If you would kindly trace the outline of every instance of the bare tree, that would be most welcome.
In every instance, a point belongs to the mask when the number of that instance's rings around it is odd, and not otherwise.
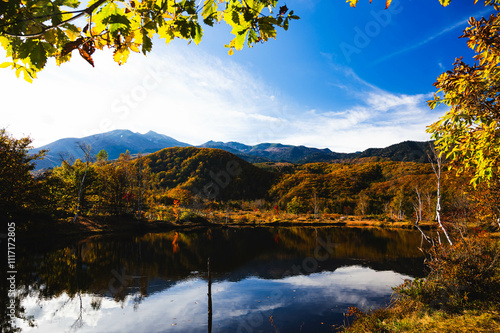
[[[392,200],[391,203],[391,209],[396,219],[400,220],[400,221],[404,219],[404,211],[403,206],[405,199],[404,193],[403,192],[401,188],[400,190]]]
[[[385,202],[383,206],[384,208],[384,213],[390,217],[391,218],[393,217],[393,213],[392,209],[391,204],[390,202]]]
[[[415,188],[416,199],[417,200],[413,202],[413,205],[416,215],[415,227],[419,230],[424,238],[430,243],[432,243],[431,239],[427,236],[421,228],[419,224],[422,220],[422,214],[423,206],[422,195],[421,191],[417,185]]]
[[[314,187],[313,192],[313,202],[314,216],[316,220],[318,218],[319,210],[319,204],[317,196],[316,190]]]
[[[61,163],[65,161],[66,162],[69,164],[73,164],[75,160],[73,156],[73,155],[68,152],[58,152],[58,158]]]
[[[433,203],[432,205],[433,199],[433,195],[432,190],[431,190],[428,188],[426,188],[423,193],[426,205],[425,206],[425,210],[429,220],[432,220],[434,216],[433,217],[434,213],[432,209]]]
[[[85,166],[85,170],[81,180],[80,183],[77,200],[77,205],[75,215],[73,221],[73,223],[75,223],[79,213],[80,209],[81,199],[82,195],[82,191],[84,187],[85,179],[88,171],[89,165],[92,161],[92,156],[91,154],[92,150],[91,146],[83,142],[78,142],[78,146],[82,151],[84,154]]]
[[[436,150],[434,146],[430,146],[433,153],[433,158],[428,155],[432,168],[436,177],[437,192],[436,195],[436,219],[439,225],[451,246],[453,244],[450,238],[446,229],[442,223],[441,218],[441,183],[442,163],[442,159],[440,154]]]
[[[369,198],[367,194],[365,193],[360,193],[358,199],[358,208],[361,214],[362,215],[366,215],[368,208]]]

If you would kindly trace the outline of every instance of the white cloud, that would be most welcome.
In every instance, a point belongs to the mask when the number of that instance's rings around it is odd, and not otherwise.
[[[271,87],[267,87],[236,63],[219,59],[192,48],[172,45],[167,50],[150,55],[146,59],[143,55],[132,56],[127,64],[120,67],[113,63],[108,51],[95,56],[96,69],[76,57],[71,62],[60,67],[50,65],[32,85],[15,78],[14,73],[7,70],[0,71],[0,84],[4,105],[1,125],[6,127],[15,135],[31,134],[38,146],[63,137],[80,137],[119,128],[125,128],[141,132],[154,130],[197,145],[210,139],[229,140],[234,138],[235,134],[248,135],[257,127],[261,127],[265,123],[279,120],[268,114],[278,108],[279,99]]]
[[[338,152],[352,152],[369,148],[376,148],[385,147],[406,140],[417,140],[422,141],[429,140],[430,136],[425,131],[426,127],[436,120],[440,115],[430,110],[427,106],[427,100],[432,99],[432,93],[411,95],[393,93],[385,91],[362,80],[350,69],[340,68],[336,70],[346,83],[341,87],[337,87],[345,94],[351,94],[356,99],[355,106],[345,109],[322,112],[316,110],[308,111],[305,116],[299,114],[291,121],[289,133],[283,132],[281,140],[291,144],[299,144],[317,147],[326,147]]]
[[[0,70],[0,89],[3,93],[2,123],[14,136],[31,135],[36,147],[64,137],[81,137],[116,129],[127,129],[143,133],[152,130],[195,145],[211,140],[236,141],[248,144],[271,142],[327,148],[341,152],[350,152],[375,147],[382,147],[406,140],[425,140],[429,138],[424,128],[438,118],[426,106],[425,100],[430,98],[429,94],[405,95],[384,91],[360,79],[350,68],[340,67],[334,68],[335,79],[343,84],[331,87],[352,98],[351,105],[342,109],[322,110],[314,106],[314,101],[310,101],[314,109],[307,108],[275,87],[268,86],[264,80],[230,59],[215,57],[199,49],[176,44],[162,49],[146,57],[139,55],[131,56],[128,63],[120,67],[113,62],[109,51],[95,55],[96,69],[77,56],[69,63],[58,67],[50,65],[32,85],[18,79],[8,70]]]

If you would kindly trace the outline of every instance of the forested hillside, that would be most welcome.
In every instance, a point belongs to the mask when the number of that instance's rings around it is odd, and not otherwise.
[[[420,207],[423,212],[423,218],[429,220],[434,218],[436,194],[436,178],[430,163],[398,162],[369,158],[355,160],[357,163],[315,163],[300,165],[267,165],[266,168],[275,168],[282,171],[280,181],[275,183],[269,192],[269,196],[279,201],[281,206],[289,211],[300,213],[329,213],[367,215],[376,214],[383,214],[389,217],[400,219],[413,217],[418,206],[418,195],[422,196]],[[455,200],[456,190],[460,191],[457,182],[450,180],[443,182],[447,200],[445,206],[445,210],[450,213],[455,209],[452,204]]]
[[[19,181],[15,191],[4,192],[6,219],[22,218],[29,221],[31,215],[54,219],[75,219],[79,216],[119,216],[126,214],[141,220],[179,221],[182,214],[199,214],[208,209],[263,210],[296,214],[335,214],[364,216],[373,215],[389,220],[434,220],[436,216],[437,194],[437,179],[432,163],[399,162],[377,157],[347,159],[334,162],[323,162],[300,164],[267,162],[252,164],[224,150],[208,148],[183,147],[167,148],[145,156],[134,157],[129,153],[122,154],[115,160],[109,160],[107,152],[102,150],[95,157],[88,153],[84,159],[78,159],[73,163],[65,162],[60,166],[42,173],[30,174],[34,161],[42,156],[31,158],[26,149],[29,140],[16,140],[3,131],[2,137],[8,153],[14,156],[2,160],[4,170],[14,170],[17,162],[20,174],[7,177],[8,173],[2,173],[2,189]],[[470,179],[467,175],[457,177],[443,165],[440,186],[441,214],[447,221],[483,220],[490,224],[497,218],[499,192],[494,187],[480,186],[476,189],[467,186]],[[415,150],[412,143],[408,143],[409,151]],[[385,150],[393,155],[397,150]]]
[[[190,191],[204,199],[215,200],[233,200],[266,198],[268,190],[277,177],[277,173],[259,168],[224,150],[203,148],[185,147],[187,148],[168,148],[142,158],[137,162],[146,161],[155,177],[160,188],[165,189],[172,189],[176,188]]]

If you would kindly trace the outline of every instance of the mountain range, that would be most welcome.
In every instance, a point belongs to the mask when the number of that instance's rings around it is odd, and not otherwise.
[[[40,147],[30,150],[30,153],[36,153],[42,150],[48,150],[47,154],[43,160],[37,162],[36,169],[51,168],[61,165],[63,159],[70,161],[84,158],[84,153],[79,147],[80,142],[90,145],[94,155],[103,149],[107,151],[109,160],[118,158],[121,153],[125,153],[127,150],[134,155],[139,153],[144,154],[152,153],[168,147],[187,147],[191,145],[176,140],[170,137],[150,131],[145,134],[135,133],[129,130],[114,130],[109,132],[93,135],[81,138],[64,138]]]
[[[351,153],[342,153],[334,152],[327,148],[321,149],[302,146],[285,145],[277,143],[263,143],[251,146],[236,142],[223,142],[209,141],[197,147],[202,148],[214,148],[221,149],[236,155],[245,160],[252,163],[261,162],[288,162],[298,164],[317,162],[325,162],[370,157],[380,157],[395,161],[403,161],[426,162],[430,151],[429,142],[406,141],[383,148],[371,148],[361,152]],[[64,138],[43,146],[30,150],[30,153],[36,153],[42,150],[48,150],[46,157],[37,163],[36,169],[51,168],[61,165],[63,159],[71,161],[85,156],[79,147],[79,143],[85,143],[91,146],[94,155],[103,149],[107,151],[109,160],[118,158],[120,154],[129,151],[131,155],[153,153],[164,148],[175,147],[189,147],[194,145],[178,141],[168,136],[151,131],[144,134],[136,133],[129,130],[116,130],[80,138]]]

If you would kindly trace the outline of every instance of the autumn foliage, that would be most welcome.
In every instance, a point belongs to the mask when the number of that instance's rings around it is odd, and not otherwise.
[[[289,21],[299,19],[286,5],[278,6],[278,0],[247,0],[243,1],[213,0],[200,1],[188,0],[178,1],[172,0],[158,1],[134,0],[120,1],[100,0],[83,3],[77,0],[65,0],[57,1],[41,0],[29,1],[0,1],[0,44],[5,50],[10,61],[0,64],[0,68],[12,68],[18,77],[22,74],[27,81],[31,82],[38,72],[45,68],[48,59],[54,58],[59,65],[71,59],[72,51],[77,50],[81,57],[94,67],[93,52],[107,48],[113,50],[113,58],[120,66],[126,62],[131,52],[147,54],[152,50],[153,40],[158,37],[168,43],[175,39],[182,39],[199,44],[203,36],[203,27],[211,27],[219,23],[225,23],[231,27],[231,33],[234,37],[226,46],[231,54],[236,50],[241,50],[245,44],[249,47],[276,37],[276,28],[288,29]]]

